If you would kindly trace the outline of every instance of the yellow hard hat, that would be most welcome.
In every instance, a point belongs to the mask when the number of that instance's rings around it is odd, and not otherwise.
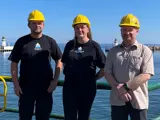
[[[132,14],[127,14],[127,15],[123,17],[121,21],[119,26],[121,27],[126,26],[132,26],[138,28],[140,28],[140,25],[138,20],[137,17],[136,17]]]
[[[44,21],[45,19],[43,13],[37,10],[33,10],[29,15],[28,17],[28,21],[38,21],[36,20]]]
[[[88,25],[89,28],[91,25],[89,19],[85,16],[81,14],[79,14],[74,18],[72,26],[73,27],[77,24],[84,23]]]

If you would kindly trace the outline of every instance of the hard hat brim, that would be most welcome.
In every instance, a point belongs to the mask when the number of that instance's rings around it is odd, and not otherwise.
[[[44,20],[40,19],[28,19],[28,21],[45,21],[45,18]]]
[[[119,27],[126,27],[124,26],[129,27],[135,27],[139,29],[141,27],[137,25],[136,27],[136,25],[126,24],[120,24]]]
[[[89,29],[91,25],[87,23],[83,23],[82,22],[73,24],[72,23],[72,27],[75,27],[75,25],[80,24],[84,24],[88,25]]]

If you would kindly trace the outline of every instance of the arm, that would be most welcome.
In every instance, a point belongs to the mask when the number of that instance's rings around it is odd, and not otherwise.
[[[105,65],[106,57],[101,48],[99,44],[97,44],[96,47],[96,52],[97,50],[96,55],[97,58],[96,63],[97,67],[98,67],[101,69],[96,73],[95,78],[97,80],[103,77],[104,77],[104,69]]]
[[[107,55],[105,66],[105,78],[111,86],[112,87],[116,87],[118,84],[114,77],[112,71],[113,73],[113,64],[112,55],[112,51],[109,51]]]
[[[123,83],[121,87],[120,85],[121,89],[121,91],[120,89],[122,95],[125,91],[134,90],[138,88],[138,87],[148,81],[151,77],[151,75],[149,74],[140,74],[137,76],[132,80],[130,80],[124,84]]]
[[[96,81],[97,80],[103,77],[104,75],[104,69],[102,67],[97,73],[95,77]]]
[[[112,74],[110,74],[106,72],[105,73],[105,78],[111,86],[111,87],[116,89],[118,92],[120,97],[124,102],[128,102],[128,101],[132,100],[132,98],[130,94],[128,92],[123,86],[123,84],[121,84],[117,83]]]
[[[133,79],[135,80],[130,80],[126,83],[128,87],[128,88],[133,90],[136,89],[141,85],[148,81],[151,77],[151,75],[149,74],[141,74],[137,76]]]
[[[133,80],[130,80],[126,83],[129,89],[135,90],[136,89],[141,85],[148,81],[151,77],[152,76],[154,75],[154,69],[153,58],[152,51],[148,48],[146,48],[144,52],[143,61],[142,60],[141,70],[141,74],[137,75]]]
[[[62,64],[61,59],[57,60],[55,60],[56,65],[55,66],[55,72],[53,80],[52,80],[48,89],[49,94],[50,93],[56,89],[58,82],[58,81],[62,68],[63,65]]]
[[[129,94],[127,90],[124,89],[123,84],[119,84],[114,77],[113,74],[114,70],[113,72],[113,62],[115,58],[113,58],[113,52],[111,51],[109,51],[107,57],[105,67],[105,79],[107,80],[111,87],[115,89],[115,91],[116,89],[121,99],[125,102],[130,101],[132,98],[130,94]]]
[[[127,90],[123,87],[123,84],[121,84],[117,83],[113,76],[110,74],[106,72],[105,73],[105,77],[108,82],[111,86],[111,87],[116,89],[118,92],[121,99],[125,102],[131,101],[132,99],[131,95],[129,94]]]
[[[50,93],[56,89],[57,85],[61,70],[62,70],[62,64],[61,60],[62,54],[60,49],[57,44],[55,40],[51,39],[51,48],[52,52],[51,57],[52,55],[53,61],[54,59],[56,64],[55,67],[55,71],[53,80],[51,82],[49,87],[48,88],[48,92]]]
[[[74,40],[70,40],[67,44],[66,42],[66,45],[65,45],[62,57],[61,61],[63,64],[63,73],[65,76],[67,72],[68,74],[69,70],[67,69],[68,61],[70,61],[69,58],[69,54],[71,50],[74,45]]]
[[[11,74],[14,85],[15,86],[19,85],[18,78],[18,63],[15,62],[11,62]]]
[[[62,63],[60,58],[59,60],[57,60],[55,61],[56,65],[55,66],[55,70],[54,81],[58,81],[59,75],[60,77],[60,73],[62,70]]]
[[[11,74],[14,86],[14,90],[16,95],[19,96],[21,95],[19,94],[23,94],[21,89],[19,85],[18,76],[18,63],[14,62],[11,62]]]
[[[14,91],[17,96],[20,96],[20,92],[22,95],[22,91],[19,85],[18,76],[18,64],[21,59],[21,48],[22,48],[20,44],[20,40],[21,39],[17,40],[11,53],[9,57],[8,56],[8,60],[12,61],[11,62],[10,70],[14,86]]]
[[[118,84],[112,75],[112,74],[105,72],[105,78],[111,86],[112,87],[117,87]]]

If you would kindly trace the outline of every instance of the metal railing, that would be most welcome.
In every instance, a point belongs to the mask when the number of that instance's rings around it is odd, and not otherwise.
[[[12,82],[11,76],[0,76],[0,78],[4,84],[4,88],[5,90],[4,95],[7,96],[7,87],[6,82]],[[108,84],[106,83],[108,82],[97,82],[97,89],[106,90],[111,90],[111,86]],[[148,91],[152,91],[155,90],[160,89],[160,83],[155,83],[157,84],[149,84],[148,87]],[[2,111],[11,112],[17,113],[19,112],[18,109],[8,108],[6,108],[6,101],[4,105],[4,110]],[[64,116],[62,115],[52,114],[51,113],[50,118],[63,119],[64,119]],[[63,86],[64,82],[63,80],[59,80],[58,82],[58,86]],[[160,120],[160,115],[159,117],[152,119],[155,120]],[[6,96],[5,99],[3,100],[6,100]]]
[[[1,112],[5,111],[7,104],[7,86],[6,82],[4,78],[0,76],[0,79],[3,83],[4,90],[3,93],[0,93],[0,97],[4,97],[4,103],[3,108],[0,109],[0,113]]]

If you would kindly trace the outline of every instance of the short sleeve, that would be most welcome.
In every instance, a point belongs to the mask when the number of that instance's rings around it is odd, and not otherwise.
[[[20,40],[21,39],[17,40],[10,55],[8,58],[8,60],[18,63],[21,59],[22,55],[22,45]]]
[[[71,47],[73,47],[69,44],[73,41],[69,41],[71,42],[68,42],[65,46],[62,57],[62,60],[60,60],[64,63],[66,63],[68,59],[70,48]]]
[[[97,46],[97,56],[96,63],[97,67],[102,68],[106,67],[105,66],[106,57],[99,44],[95,45]]]
[[[62,53],[58,45],[54,39],[51,39],[51,53],[52,51],[51,55],[54,60],[58,60],[61,59],[62,55]]]
[[[113,51],[109,51],[106,58],[105,68],[104,71],[110,74],[112,74],[112,73],[113,69],[112,71],[113,67],[112,57],[112,53],[111,52]]]
[[[154,67],[153,56],[152,51],[148,48],[146,47],[144,51],[143,59],[141,67],[141,73],[149,74],[154,75]]]

